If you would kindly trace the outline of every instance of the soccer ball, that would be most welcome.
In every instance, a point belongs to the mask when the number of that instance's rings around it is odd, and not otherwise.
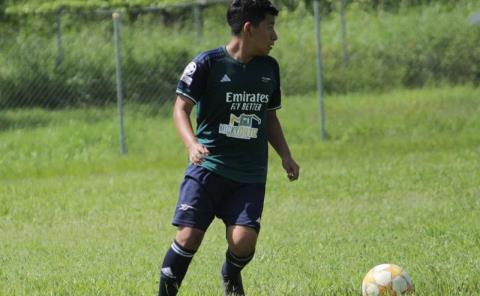
[[[393,264],[382,264],[374,267],[367,273],[362,282],[362,296],[375,296],[386,295],[395,296],[408,294],[414,291],[414,284],[408,275],[400,266]]]

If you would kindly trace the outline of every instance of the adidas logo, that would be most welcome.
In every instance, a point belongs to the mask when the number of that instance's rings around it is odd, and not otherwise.
[[[226,73],[220,81],[221,82],[231,82],[231,80]]]

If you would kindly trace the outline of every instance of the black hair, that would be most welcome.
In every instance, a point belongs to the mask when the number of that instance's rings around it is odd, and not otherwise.
[[[229,7],[227,11],[227,21],[231,28],[232,34],[237,35],[241,32],[245,23],[249,22],[256,26],[265,19],[266,15],[269,14],[277,17],[279,11],[273,5],[269,0],[232,0]]]

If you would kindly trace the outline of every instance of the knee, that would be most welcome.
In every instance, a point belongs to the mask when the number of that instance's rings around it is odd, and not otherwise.
[[[251,255],[254,252],[258,235],[257,235],[256,231],[252,228],[241,226],[230,226],[227,230],[227,239],[229,248],[236,256],[243,257]]]
[[[201,230],[188,227],[179,227],[177,231],[176,237],[175,239],[178,244],[182,247],[189,250],[196,251],[199,247],[203,239],[204,235],[204,231]]]

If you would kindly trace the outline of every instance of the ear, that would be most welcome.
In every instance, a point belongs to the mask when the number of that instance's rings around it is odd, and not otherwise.
[[[245,21],[243,28],[243,32],[248,35],[249,33],[250,35],[253,26],[251,22],[247,21],[246,23]]]

